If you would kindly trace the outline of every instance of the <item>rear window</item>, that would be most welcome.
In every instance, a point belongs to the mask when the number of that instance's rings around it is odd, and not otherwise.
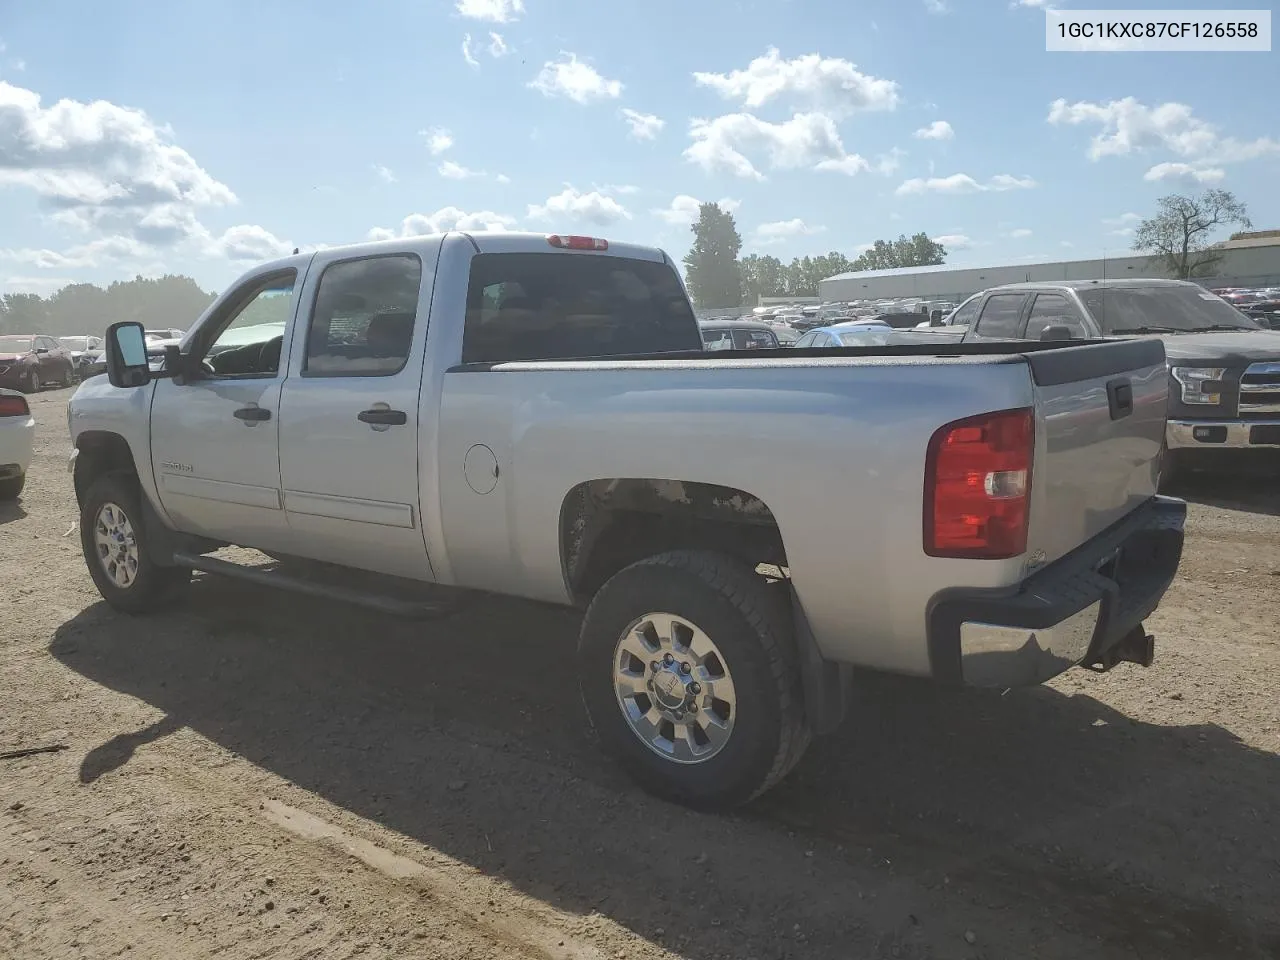
[[[1105,334],[1121,334],[1127,332],[1140,332],[1145,328],[1190,332],[1223,326],[1244,329],[1257,329],[1258,325],[1218,296],[1197,287],[1105,287],[1079,291],[1082,300]]]
[[[631,354],[702,350],[703,346],[697,323],[677,274],[668,264],[611,256],[552,253],[480,254],[472,258],[462,356],[463,363],[603,357]]]
[[[734,331],[734,345],[736,349],[771,349],[779,347],[778,340],[771,331],[739,328]]]

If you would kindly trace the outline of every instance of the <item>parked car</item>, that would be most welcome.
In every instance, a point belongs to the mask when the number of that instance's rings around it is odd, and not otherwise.
[[[21,495],[32,457],[35,426],[27,400],[21,392],[0,388],[0,501],[16,500]]]
[[[0,339],[0,386],[19,389],[32,394],[45,385],[71,386],[77,379],[75,367],[70,353],[54,337],[42,335],[2,335]]]
[[[102,346],[102,339],[94,336],[79,335],[57,337],[60,345],[70,353],[78,377],[82,374],[82,370],[88,360],[97,355]]]
[[[862,346],[885,345],[894,342],[894,329],[888,325],[874,321],[864,321],[852,320],[814,329],[804,333],[796,343],[796,348],[832,348],[846,346]]]
[[[765,349],[777,349],[780,345],[777,333],[771,326],[762,322],[751,320],[728,319],[724,320],[702,321],[699,325],[704,347],[707,351]]]
[[[1262,326],[1274,330],[1280,330],[1280,298],[1251,302],[1241,308],[1242,312],[1256,321]]]
[[[180,340],[186,332],[176,328],[159,328],[157,329],[148,329],[144,330],[144,334],[147,339],[162,340],[166,341],[171,340]]]
[[[1141,622],[1155,609],[1179,565],[1185,503],[1155,496],[1167,387],[1161,341],[910,346],[709,356],[674,264],[662,250],[585,237],[457,232],[330,248],[250,269],[208,308],[176,350],[151,363],[139,324],[113,324],[108,333],[108,375],[81,384],[68,409],[82,550],[96,588],[116,609],[137,614],[177,600],[193,568],[263,582],[264,573],[207,555],[228,543],[345,566],[351,574],[341,589],[277,571],[266,583],[403,613],[422,609],[380,593],[389,576],[583,607],[575,676],[549,670],[542,680],[583,701],[600,741],[647,790],[701,808],[734,807],[770,788],[798,762],[811,736],[841,722],[854,666],[996,688],[1041,682],[1075,665],[1150,664],[1154,647]],[[267,297],[288,323],[217,353],[240,317]]]
[[[1172,477],[1185,467],[1212,466],[1227,452],[1246,455],[1255,462],[1268,461],[1280,450],[1280,332],[1265,329],[1217,295],[1191,282],[1167,280],[1119,280],[1016,284],[989,289],[978,296],[977,320],[964,334],[966,344],[1003,339],[1160,337],[1165,344],[1170,382],[1168,407],[1166,475]]]

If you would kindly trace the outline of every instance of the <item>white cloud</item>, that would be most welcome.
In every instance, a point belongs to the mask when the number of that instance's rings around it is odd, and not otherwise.
[[[653,140],[665,126],[665,120],[655,115],[647,114],[628,108],[623,108],[620,112],[630,127],[630,137],[639,140]]]
[[[684,151],[685,158],[708,172],[728,172],[740,177],[763,180],[764,176],[746,154],[762,154],[772,169],[808,168],[854,174],[870,167],[859,155],[846,153],[834,120],[825,114],[815,113],[796,114],[789,120],[773,124],[748,113],[724,115],[711,120],[696,118],[691,121],[692,145]]]
[[[461,49],[465,62],[469,65],[476,68],[480,66],[479,60],[475,56],[473,52],[473,40],[471,34],[467,32],[464,36]]]
[[[564,217],[583,220],[596,225],[608,225],[624,219],[630,220],[633,216],[617,200],[598,191],[593,191],[583,194],[569,185],[563,192],[549,198],[541,205],[529,204],[528,215],[530,219],[549,219],[555,217]]]
[[[625,184],[617,185],[613,184],[606,184],[602,185],[593,185],[593,188],[605,194],[613,194],[630,195],[639,193],[640,189],[637,185]]]
[[[791,104],[814,107],[836,115],[862,110],[894,110],[899,102],[898,83],[859,72],[851,61],[838,58],[824,58],[815,53],[784,61],[777,48],[770,47],[764,55],[751,61],[745,69],[723,74],[696,71],[693,75],[696,83],[713,89],[725,98],[739,100],[746,108],[757,108],[779,98],[788,98]]]
[[[0,288],[10,293],[31,293],[44,296],[55,292],[62,287],[77,282],[75,278],[54,276],[40,277],[11,276],[6,278],[0,284]]]
[[[692,196],[683,194],[674,197],[668,207],[655,209],[651,211],[656,217],[673,226],[690,226],[698,217],[702,201]],[[723,198],[717,202],[724,211],[732,213],[740,207],[741,201],[730,198]]]
[[[266,229],[256,225],[240,225],[229,228],[213,242],[213,249],[226,258],[239,261],[265,261],[289,255],[293,248],[292,244],[277,237]]]
[[[489,32],[490,41],[487,52],[494,58],[501,58],[509,53],[509,48],[501,34],[494,32]]]
[[[924,4],[928,12],[935,14],[944,14],[949,12],[949,7],[944,0],[924,0]]]
[[[766,245],[779,242],[801,236],[806,236],[823,232],[826,228],[822,226],[810,225],[800,218],[794,218],[789,220],[769,222],[761,224],[755,229],[754,233],[756,240],[759,244]]]
[[[1009,236],[1015,239],[1021,239],[1029,237],[1032,235],[1032,230],[1025,228],[1018,228],[1010,231]]]
[[[468,18],[496,23],[506,23],[514,20],[524,13],[524,0],[458,0],[455,8],[460,15]]]
[[[509,176],[500,173],[495,176],[496,182],[503,185],[511,183],[511,179]]]
[[[951,125],[946,120],[937,120],[922,128],[915,131],[913,135],[917,139],[938,140],[950,140],[954,138],[954,131]]]
[[[904,181],[895,191],[898,195],[922,194],[932,192],[936,193],[955,194],[983,192],[1000,192],[1017,189],[1034,188],[1037,184],[1031,177],[1017,177],[1006,174],[999,174],[992,177],[985,184],[962,172],[945,177],[915,178]]]
[[[89,238],[64,250],[10,249],[3,256],[44,269],[86,268],[106,263],[135,266],[144,261],[161,263],[176,250],[195,256],[240,259],[268,259],[289,251],[289,245],[261,225],[239,224],[215,235],[197,217],[199,209],[238,203],[232,190],[205,171],[189,153],[173,142],[171,131],[138,110],[103,101],[86,102],[64,99],[45,107],[37,93],[0,81],[0,186],[25,187],[36,194],[55,223],[78,230]]]
[[[1038,9],[1051,7],[1051,0],[1013,0],[1010,7],[1017,7],[1036,8]]]
[[[1265,156],[1280,155],[1280,141],[1264,137],[1248,141],[1222,136],[1213,125],[1195,116],[1191,106],[1171,101],[1151,108],[1131,96],[1118,100],[1105,102],[1082,101],[1070,104],[1064,99],[1054,100],[1047,119],[1050,124],[1075,126],[1086,125],[1098,127],[1100,131],[1091,138],[1087,155],[1093,160],[1155,149],[1165,150],[1200,170],[1209,170],[1220,165],[1246,161]],[[1214,172],[1209,172],[1208,179],[1220,179]],[[1161,179],[1159,175],[1147,179]]]
[[[1135,225],[1141,222],[1143,217],[1137,213],[1127,212],[1113,218],[1103,218],[1102,223],[1106,226],[1112,227],[1108,234],[1127,237],[1135,234]]]
[[[384,182],[389,184],[397,182],[397,178],[392,170],[385,166],[380,164],[373,164],[372,168],[376,175]]]
[[[453,137],[448,130],[441,128],[434,128],[427,130],[421,131],[420,135],[426,138],[429,152],[434,156],[438,156],[451,148],[455,142]]]
[[[1196,166],[1181,162],[1164,162],[1151,167],[1144,175],[1144,180],[1152,182],[1170,180],[1188,183],[1208,184],[1221,182],[1225,177],[1225,170],[1215,167]]]
[[[412,214],[404,218],[398,230],[376,227],[369,231],[368,238],[373,240],[418,236],[457,230],[467,232],[486,232],[510,230],[517,222],[516,218],[489,211],[468,213],[454,206],[447,206],[431,214]]]
[[[967,235],[961,234],[946,234],[930,238],[935,242],[942,245],[950,250],[962,250],[967,249],[973,246],[973,241]]]
[[[619,98],[624,87],[619,81],[606,79],[590,65],[579,60],[575,54],[562,52],[560,60],[546,62],[535,79],[527,85],[548,97],[561,96],[583,105],[596,101]]]
[[[459,180],[482,176],[484,175],[484,171],[473,170],[451,160],[445,160],[438,168],[438,172],[443,178]]]

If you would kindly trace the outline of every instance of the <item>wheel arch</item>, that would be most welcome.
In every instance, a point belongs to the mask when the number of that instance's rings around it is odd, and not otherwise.
[[[74,474],[74,484],[78,507],[83,505],[84,497],[95,481],[105,474],[115,472],[128,472],[137,475],[136,459],[128,442],[121,434],[108,431],[91,430],[80,433],[76,439],[76,456]]]
[[[714,550],[752,562],[786,568],[786,554],[781,532],[774,513],[760,497],[736,487],[689,481],[634,477],[597,479],[577,484],[562,500],[559,531],[562,572],[569,595],[577,602],[587,602],[611,576],[637,560],[676,549]]]

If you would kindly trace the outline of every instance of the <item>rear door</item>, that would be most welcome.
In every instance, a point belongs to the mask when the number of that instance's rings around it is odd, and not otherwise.
[[[316,255],[303,292],[296,342],[281,400],[280,467],[285,511],[296,554],[377,572],[422,580],[433,579],[422,528],[419,492],[419,420],[436,415],[434,410],[423,411],[420,401],[427,325],[440,242],[417,242],[409,249],[353,258],[338,252]],[[427,495],[435,488],[428,476]]]
[[[1036,443],[1031,484],[1031,510],[1028,550],[1033,560],[1051,562],[1112,525],[1156,494],[1161,447],[1164,439],[1168,380],[1163,342],[1156,338],[1141,338],[1028,353],[1036,415]]]

